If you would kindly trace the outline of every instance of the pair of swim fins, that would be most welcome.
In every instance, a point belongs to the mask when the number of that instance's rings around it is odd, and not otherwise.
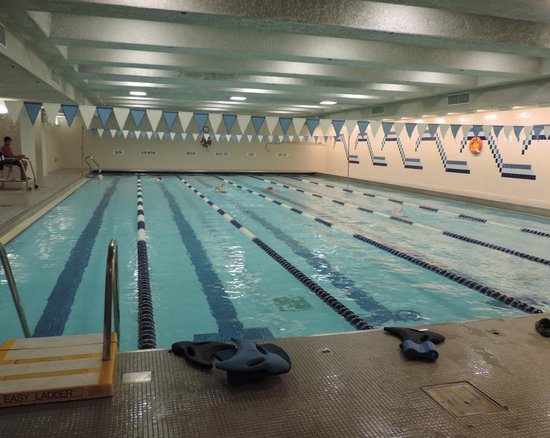
[[[251,383],[272,376],[288,372],[291,368],[291,361],[287,353],[279,346],[272,344],[258,344],[254,341],[236,338],[232,338],[233,343],[217,342],[195,342],[183,341],[172,344],[171,352],[184,358],[190,364],[210,370],[214,366],[213,359],[216,358],[215,368],[227,371],[228,382],[234,384]]]
[[[414,360],[421,360],[429,362],[435,362],[439,356],[434,344],[442,343],[445,339],[444,335],[428,330],[420,330],[403,327],[384,327],[384,331],[385,331],[400,338],[402,342],[400,345],[404,355],[407,359]]]

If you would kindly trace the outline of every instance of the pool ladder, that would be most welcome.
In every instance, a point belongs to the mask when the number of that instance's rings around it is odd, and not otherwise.
[[[109,244],[106,266],[105,289],[104,319],[103,328],[103,351],[102,360],[106,361],[110,360],[110,348],[112,332],[112,321],[114,316],[115,331],[117,335],[117,339],[120,339],[120,312],[118,288],[118,253],[116,240],[112,239]],[[0,243],[0,258],[17,312],[24,335],[27,339],[31,336],[27,320],[21,302],[11,267],[4,245]]]
[[[86,156],[84,160],[87,165],[88,165],[89,171],[88,175],[97,175],[101,173],[102,171],[101,167],[98,162],[94,159],[94,157],[90,155],[91,156]],[[93,169],[92,163],[97,168]]]

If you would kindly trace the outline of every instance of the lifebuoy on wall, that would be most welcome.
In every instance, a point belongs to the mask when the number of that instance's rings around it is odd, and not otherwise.
[[[478,136],[474,136],[470,141],[468,144],[470,152],[476,155],[480,153],[482,149],[483,145],[482,139]]]
[[[207,139],[203,136],[200,141],[202,147],[208,149],[208,148],[212,143],[212,139],[210,137]]]

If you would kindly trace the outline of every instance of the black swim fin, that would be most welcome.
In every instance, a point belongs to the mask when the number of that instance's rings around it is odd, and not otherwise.
[[[426,330],[419,330],[410,328],[402,327],[384,327],[384,331],[397,336],[403,341],[407,340],[411,340],[416,343],[421,343],[427,341],[433,342],[435,344],[441,343],[445,340],[444,336],[438,333],[432,331]]]
[[[184,357],[188,363],[204,368],[213,368],[212,358],[216,352],[224,350],[235,350],[236,348],[233,343],[218,342],[199,342],[181,341],[173,344],[170,351],[179,356]]]

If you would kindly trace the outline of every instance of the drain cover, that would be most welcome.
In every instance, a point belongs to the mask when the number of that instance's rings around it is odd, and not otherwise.
[[[426,393],[445,409],[457,417],[463,417],[505,410],[505,408],[497,403],[468,382],[457,382],[457,383],[437,385],[422,388]]]
[[[124,384],[137,383],[147,383],[151,381],[151,373],[149,370],[148,372],[144,372],[124,373],[122,376],[122,383]]]

